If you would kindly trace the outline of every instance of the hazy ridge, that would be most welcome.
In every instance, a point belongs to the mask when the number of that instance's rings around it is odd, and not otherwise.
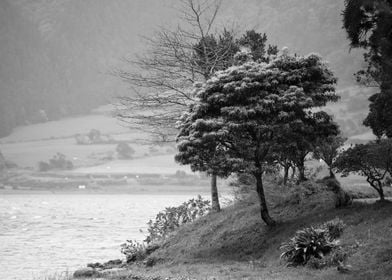
[[[157,26],[164,24],[176,25],[173,17],[177,11],[172,9],[174,0],[131,0],[106,1],[102,0],[7,0],[0,2],[0,101],[0,136],[8,135],[15,126],[23,124],[55,119],[74,114],[85,113],[98,105],[112,101],[112,97],[130,92],[125,84],[108,74],[110,70],[118,66],[124,56],[130,56],[143,50],[142,40],[139,35],[150,35]],[[223,2],[218,26],[235,25],[241,30],[254,28],[259,31],[266,32],[271,42],[281,47],[287,46],[294,52],[301,54],[312,52],[320,53],[329,63],[339,79],[339,87],[344,89],[343,104],[332,106],[331,110],[343,125],[343,129],[351,134],[359,133],[364,129],[359,127],[364,109],[367,109],[366,94],[357,92],[352,75],[361,65],[362,57],[358,51],[349,52],[349,46],[341,22],[341,11],[343,7],[343,0],[284,0],[280,1],[266,0],[261,1],[251,0],[238,1],[227,0]],[[348,130],[344,121],[353,115],[357,117]],[[347,102],[358,96],[356,108],[347,108]]]

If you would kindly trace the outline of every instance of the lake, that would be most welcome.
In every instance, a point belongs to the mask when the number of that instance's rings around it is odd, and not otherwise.
[[[158,212],[168,206],[175,206],[197,195],[196,193],[180,194],[48,194],[0,195],[0,279],[4,280],[29,279],[40,279],[47,275],[64,271],[72,271],[91,262],[101,262],[124,257],[120,252],[120,245],[127,239],[143,240],[146,234],[140,231],[145,230],[148,220],[154,218]]]

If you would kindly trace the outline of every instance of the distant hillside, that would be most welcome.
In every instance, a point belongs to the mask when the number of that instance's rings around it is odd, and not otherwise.
[[[158,26],[166,25],[175,26],[177,0],[118,0],[114,1],[98,0],[2,0],[0,6],[0,137],[8,135],[14,127],[19,125],[56,119],[70,115],[84,113],[98,105],[110,102],[114,96],[130,93],[127,85],[107,73],[119,65],[123,56],[130,56],[143,50],[142,40],[139,35],[151,35]],[[218,27],[237,25],[241,31],[253,28],[268,35],[270,42],[276,44],[280,47],[287,46],[294,52],[305,54],[312,52],[320,53],[328,61],[339,79],[339,88],[350,87],[354,85],[352,74],[359,69],[363,61],[359,51],[350,52],[341,21],[342,0],[245,0],[241,1],[224,0],[218,20]],[[360,125],[362,119],[354,119],[355,129],[350,129],[349,134],[358,134],[364,130]],[[361,108],[367,108],[366,98],[362,98],[360,93],[351,93],[350,97],[360,97],[356,102]],[[339,110],[347,110],[346,105],[339,105],[340,109],[334,112],[338,119],[342,119]]]

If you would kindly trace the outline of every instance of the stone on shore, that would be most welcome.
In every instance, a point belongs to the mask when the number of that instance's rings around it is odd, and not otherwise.
[[[83,278],[100,277],[101,275],[101,273],[90,267],[86,267],[88,268],[82,268],[75,271],[73,275],[74,278]]]

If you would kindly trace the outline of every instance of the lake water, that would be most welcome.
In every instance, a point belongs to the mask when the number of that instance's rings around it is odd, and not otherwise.
[[[29,279],[41,279],[45,276],[64,271],[72,271],[91,262],[102,262],[123,257],[120,251],[120,244],[127,239],[143,240],[145,235],[139,229],[146,229],[146,222],[167,206],[176,206],[198,194],[161,194],[157,195],[145,194],[49,194],[14,195],[0,195],[0,279],[4,280]]]

